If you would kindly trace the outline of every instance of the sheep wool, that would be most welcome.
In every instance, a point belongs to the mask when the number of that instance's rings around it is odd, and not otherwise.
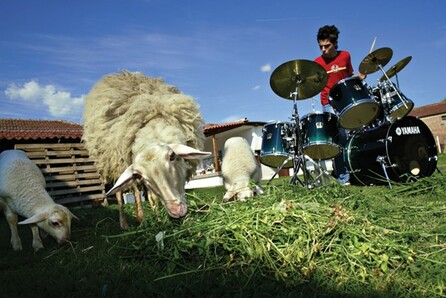
[[[227,191],[224,196],[224,200],[227,201],[236,198],[240,200],[260,194],[263,194],[263,190],[261,187],[261,172],[260,165],[257,161],[251,148],[246,139],[242,137],[232,137],[225,141],[222,164],[222,174],[225,188]],[[253,186],[249,186],[252,179],[255,184]]]
[[[111,74],[104,77],[94,86],[86,98],[84,108],[84,130],[83,141],[100,174],[107,183],[113,183],[118,180],[120,184],[110,194],[121,191],[125,182],[130,179],[133,174],[141,177],[145,186],[159,198],[171,216],[175,217],[184,216],[186,205],[181,206],[182,210],[174,210],[179,196],[184,196],[184,183],[193,176],[200,159],[210,154],[206,152],[201,152],[205,139],[203,129],[204,121],[197,104],[193,98],[182,93],[175,87],[165,83],[162,79],[147,77],[141,73],[133,73],[125,71],[118,74]],[[160,173],[165,167],[169,168],[164,176],[170,177],[173,182],[161,181],[164,177]],[[176,162],[168,166],[164,165],[170,160]]]
[[[38,231],[37,226],[44,230],[55,238],[59,244],[70,240],[71,231],[71,219],[76,217],[65,207],[59,204],[56,204],[45,189],[46,184],[45,179],[42,173],[35,163],[29,159],[25,152],[18,150],[5,150],[0,155],[0,207],[4,212],[11,230],[11,243],[15,251],[22,249],[21,241],[18,235],[16,225],[19,214],[27,219],[17,224],[31,224],[31,228],[33,233],[33,246],[36,251],[43,247]]]

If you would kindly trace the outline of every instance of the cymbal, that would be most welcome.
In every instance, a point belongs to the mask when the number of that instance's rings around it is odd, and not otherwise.
[[[362,61],[359,67],[359,72],[366,75],[369,74],[376,72],[379,68],[379,66],[383,67],[391,60],[393,53],[392,49],[385,47],[376,50],[367,55]]]
[[[297,91],[297,99],[299,100],[312,97],[320,92],[325,87],[328,78],[325,69],[316,62],[302,59],[303,60],[293,60],[283,63],[274,70],[270,78],[270,84],[273,91],[280,97],[291,100],[292,98],[291,94]]]
[[[399,72],[400,71],[411,61],[412,57],[413,56],[409,56],[401,60],[391,67],[386,73],[386,74],[389,79]],[[385,75],[383,75],[380,79],[379,81],[383,81],[387,79]]]

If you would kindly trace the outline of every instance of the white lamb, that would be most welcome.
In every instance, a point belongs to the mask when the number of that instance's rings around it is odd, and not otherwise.
[[[128,225],[123,212],[122,190],[140,179],[149,192],[159,198],[171,217],[176,218],[184,216],[187,211],[187,203],[185,197],[185,183],[194,174],[200,159],[211,154],[202,150],[205,138],[202,128],[204,122],[198,105],[192,97],[183,94],[176,88],[167,84],[161,79],[147,77],[140,73],[122,72],[105,76],[95,85],[86,98],[84,109],[84,131],[83,140],[101,175],[109,183],[117,182],[106,195],[116,194],[119,206],[121,228],[127,229]],[[137,218],[140,222],[143,216],[138,189],[134,184]]]
[[[242,201],[249,197],[254,197],[252,196],[263,194],[263,190],[261,187],[261,174],[260,165],[257,161],[246,139],[239,137],[232,137],[225,142],[224,147],[222,166],[222,172],[225,189],[227,190],[223,200],[228,201],[236,198]],[[250,183],[251,179],[255,183],[251,188]]]
[[[55,238],[59,244],[70,240],[71,230],[71,222],[72,218],[77,218],[65,207],[55,203],[48,193],[45,188],[45,179],[41,171],[34,162],[29,159],[25,152],[18,150],[5,150],[0,155],[0,209],[3,209],[11,231],[11,243],[14,250],[22,250],[21,240],[17,231],[17,224],[31,224],[33,239],[32,246],[36,251],[44,247],[39,234],[38,226],[40,228]],[[18,215],[22,216],[27,219],[18,223]]]

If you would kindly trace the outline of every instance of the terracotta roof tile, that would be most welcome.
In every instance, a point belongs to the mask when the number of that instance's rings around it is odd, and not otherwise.
[[[423,117],[432,116],[440,114],[445,114],[446,112],[446,101],[444,101],[437,103],[423,106],[415,108],[409,113],[410,116]]]
[[[82,125],[77,123],[60,120],[42,120],[20,119],[0,119],[0,139],[9,139],[7,140],[16,139],[33,139],[70,138],[81,138],[83,133]]]
[[[205,136],[215,135],[216,134],[221,133],[225,131],[233,129],[241,126],[250,124],[255,125],[263,125],[266,123],[264,122],[252,122],[247,119],[248,118],[244,118],[239,120],[222,124],[205,124],[203,128]]]

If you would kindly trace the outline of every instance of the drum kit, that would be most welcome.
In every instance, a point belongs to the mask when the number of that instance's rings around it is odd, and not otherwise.
[[[337,157],[342,158],[350,174],[350,182],[360,185],[383,184],[387,183],[391,189],[390,180],[399,182],[432,175],[437,167],[437,152],[435,140],[429,128],[419,119],[408,115],[415,104],[400,91],[397,74],[410,62],[412,57],[407,57],[398,62],[385,72],[383,68],[392,58],[393,52],[390,48],[380,48],[368,54],[362,61],[359,67],[361,73],[367,75],[381,70],[383,74],[376,86],[370,87],[360,77],[349,77],[338,82],[329,92],[329,99],[335,113],[323,112],[314,112],[299,118],[297,102],[315,96],[325,87],[328,78],[325,69],[315,62],[305,59],[288,61],[277,67],[270,76],[270,84],[273,91],[282,98],[293,101],[292,115],[289,122],[278,121],[264,125],[260,160],[262,164],[277,169],[270,182],[282,168],[293,168],[294,172],[290,183],[312,188],[326,184],[330,177],[334,179],[319,162]],[[340,144],[340,130],[348,131],[348,136],[345,144]],[[297,175],[301,169],[303,180]],[[395,76],[396,84],[389,79]]]

